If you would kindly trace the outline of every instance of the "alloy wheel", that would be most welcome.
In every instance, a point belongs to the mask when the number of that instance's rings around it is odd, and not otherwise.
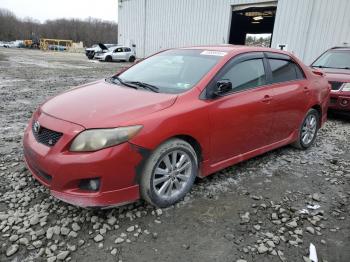
[[[164,199],[168,199],[180,194],[183,192],[187,184],[190,180],[192,172],[192,168],[193,164],[191,159],[187,153],[181,150],[174,150],[167,153],[157,164],[153,172],[153,186],[154,190],[158,196]]]
[[[317,128],[317,120],[315,115],[313,114],[309,114],[311,115],[308,115],[303,125],[301,135],[302,141],[304,145],[306,145],[310,144],[313,140],[316,134]]]

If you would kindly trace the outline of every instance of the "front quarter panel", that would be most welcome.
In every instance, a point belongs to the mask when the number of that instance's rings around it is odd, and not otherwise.
[[[139,120],[144,127],[139,134],[129,141],[133,144],[152,150],[156,149],[160,144],[173,137],[183,135],[192,137],[200,144],[202,152],[202,160],[207,159],[209,154],[208,148],[209,142],[209,124],[206,103],[198,98],[200,92],[196,90],[194,95],[195,99],[190,98],[193,96],[179,96],[173,106],[166,109],[144,117]]]
[[[321,125],[322,125],[326,122],[327,118],[327,113],[329,105],[330,95],[331,91],[331,87],[327,80],[322,76],[314,75],[311,71],[311,82],[312,98],[310,102],[310,107],[317,105],[321,107],[322,116],[321,117]]]

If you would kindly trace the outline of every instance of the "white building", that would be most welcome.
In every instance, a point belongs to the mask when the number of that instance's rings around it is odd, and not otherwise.
[[[331,47],[350,43],[350,0],[213,0],[119,0],[119,34],[118,38],[119,43],[134,45],[138,57],[144,57],[163,49],[185,46],[219,44],[245,44],[246,34],[251,33],[255,34],[262,33],[272,34],[271,47],[276,48],[281,45],[289,51],[294,53],[306,63],[311,63],[321,53]]]

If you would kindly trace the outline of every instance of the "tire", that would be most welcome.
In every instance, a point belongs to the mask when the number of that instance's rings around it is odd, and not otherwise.
[[[105,59],[106,62],[112,62],[112,57],[111,56],[107,56]]]
[[[129,62],[133,63],[134,62],[136,58],[133,56],[132,56],[129,58]]]
[[[183,140],[175,138],[167,141],[160,145],[149,157],[144,167],[140,183],[140,192],[143,199],[156,207],[163,208],[173,205],[182,199],[191,189],[198,173],[198,161],[196,153],[190,144]],[[174,154],[176,155],[174,163]]]
[[[88,59],[90,60],[94,58],[95,53],[93,52],[92,52],[88,54]]]
[[[317,136],[317,134],[320,124],[320,116],[317,110],[313,109],[310,109],[307,113],[299,129],[299,131],[298,140],[293,143],[292,145],[297,148],[300,149],[305,150],[312,146]]]

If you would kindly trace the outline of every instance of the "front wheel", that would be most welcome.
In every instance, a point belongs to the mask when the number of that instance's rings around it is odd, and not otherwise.
[[[89,52],[91,51],[87,52],[87,56],[89,60],[90,58],[90,60],[94,58],[95,54],[95,52],[93,51]]]
[[[108,62],[112,62],[112,57],[110,56],[106,56],[105,61]]]
[[[140,186],[141,195],[146,201],[155,206],[163,208],[170,206],[181,200],[190,190],[198,173],[198,161],[196,153],[190,144],[183,140],[179,139],[171,139],[159,146],[151,155],[147,161],[142,174]]]
[[[298,139],[293,145],[297,148],[302,149],[306,149],[310,147],[314,142],[316,138],[318,129],[320,125],[320,117],[318,111],[314,109],[310,109],[306,115],[299,130],[299,134]]]

